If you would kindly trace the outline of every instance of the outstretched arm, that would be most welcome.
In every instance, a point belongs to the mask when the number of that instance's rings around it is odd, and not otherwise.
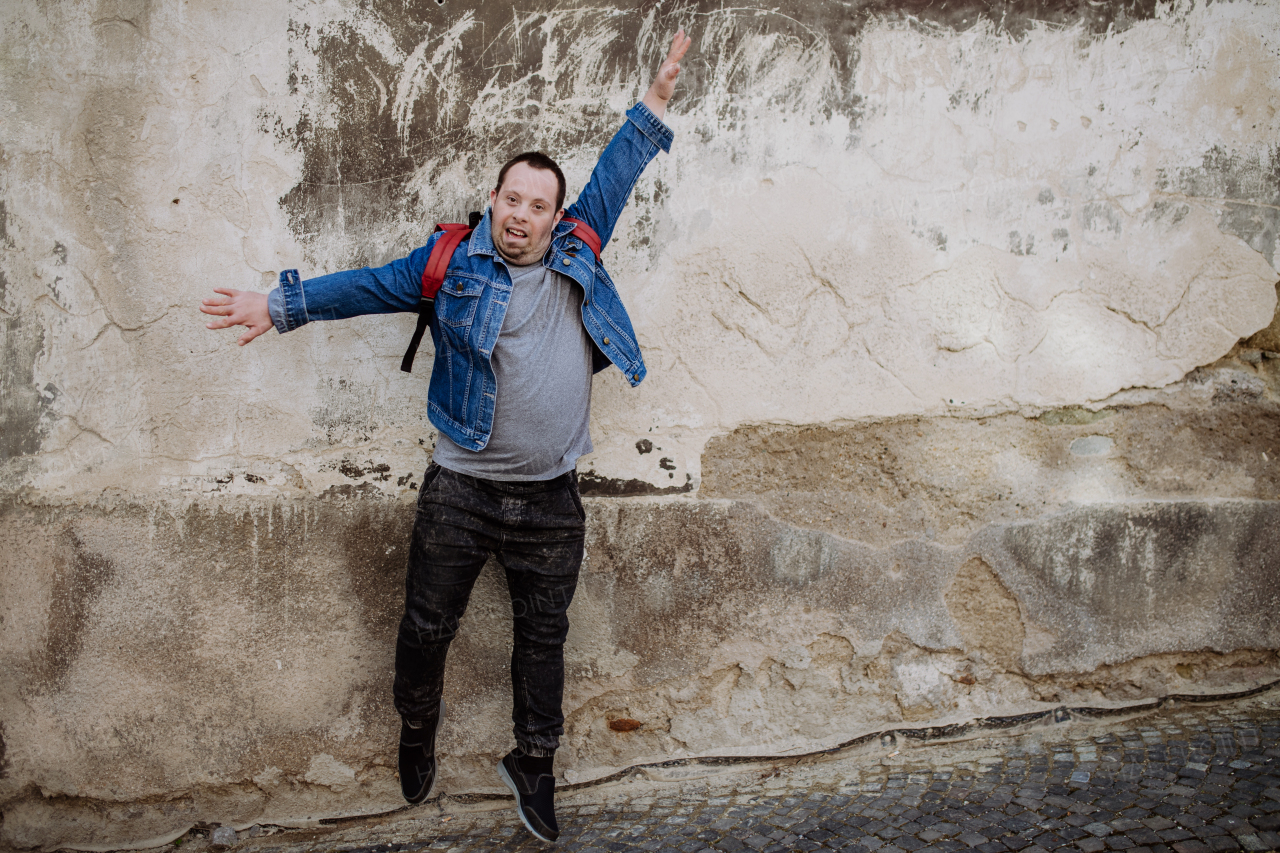
[[[274,326],[281,333],[292,331],[312,321],[344,319],[364,315],[415,311],[420,300],[422,275],[438,234],[432,234],[425,245],[415,249],[406,256],[381,267],[342,271],[302,281],[295,268],[280,273],[280,285],[269,294],[215,287],[215,292],[222,295],[203,299],[199,310],[216,318],[206,325],[211,329],[222,329],[238,325],[247,327],[237,342],[243,346]]]
[[[245,326],[246,330],[239,338],[237,342],[241,347],[273,327],[268,308],[268,295],[260,293],[223,288],[214,288],[214,292],[224,296],[207,298],[201,301],[200,310],[204,313],[213,315],[217,318],[205,325],[210,329],[222,329],[237,325]]]
[[[669,51],[649,89],[642,99],[642,103],[659,119],[663,118],[667,102],[673,97],[676,80],[681,70],[679,63],[691,44],[691,39],[685,35],[685,31],[681,28],[673,38]]]
[[[620,215],[630,197],[637,179],[658,151],[669,151],[673,138],[672,130],[662,121],[666,105],[674,93],[675,83],[680,71],[679,61],[690,47],[691,41],[681,29],[674,37],[669,51],[646,95],[627,112],[627,118],[602,153],[587,184],[577,199],[565,212],[565,216],[585,221],[599,236],[603,245],[607,245]],[[566,233],[570,226],[561,224]]]

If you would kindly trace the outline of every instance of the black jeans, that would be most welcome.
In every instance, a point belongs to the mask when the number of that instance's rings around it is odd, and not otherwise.
[[[472,477],[430,465],[420,490],[408,564],[405,611],[398,633],[394,687],[395,707],[404,720],[434,720],[442,693],[447,653],[481,568],[491,555],[504,567],[514,619],[514,646],[511,664],[514,734],[518,743],[531,755],[553,755],[563,731],[564,644],[568,629],[567,610],[575,591],[584,551],[585,517],[574,471],[545,482],[500,482]]]

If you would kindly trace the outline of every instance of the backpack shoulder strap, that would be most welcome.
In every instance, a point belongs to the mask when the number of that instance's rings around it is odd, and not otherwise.
[[[575,226],[571,232],[577,236],[592,250],[597,262],[600,263],[600,256],[602,247],[600,238],[592,228],[585,222],[574,217],[562,217],[562,221],[571,223]]]
[[[443,232],[432,249],[422,276],[422,300],[433,301],[443,283],[450,262],[455,250],[470,234],[473,229],[460,223],[443,223],[436,225],[435,232]],[[419,312],[424,308],[420,301]]]
[[[442,285],[452,256],[463,240],[472,233],[472,228],[459,223],[436,224],[435,232],[443,232],[432,248],[422,275],[422,292],[417,308],[418,317],[416,329],[401,364],[401,371],[411,372],[413,361],[434,309],[434,301]]]

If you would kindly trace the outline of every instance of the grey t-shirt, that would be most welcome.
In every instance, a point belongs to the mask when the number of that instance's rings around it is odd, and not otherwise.
[[[583,293],[575,281],[539,263],[523,267],[507,264],[514,285],[503,323],[491,357],[497,381],[493,427],[488,444],[479,453],[463,449],[441,432],[432,458],[438,465],[456,472],[492,480],[529,481],[552,479],[574,468],[578,457],[592,451],[589,423],[593,346],[581,319]]]

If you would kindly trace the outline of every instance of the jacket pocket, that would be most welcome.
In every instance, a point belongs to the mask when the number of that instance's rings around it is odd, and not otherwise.
[[[436,318],[444,325],[455,327],[469,327],[474,320],[484,288],[483,282],[457,277],[446,277],[435,301]]]

